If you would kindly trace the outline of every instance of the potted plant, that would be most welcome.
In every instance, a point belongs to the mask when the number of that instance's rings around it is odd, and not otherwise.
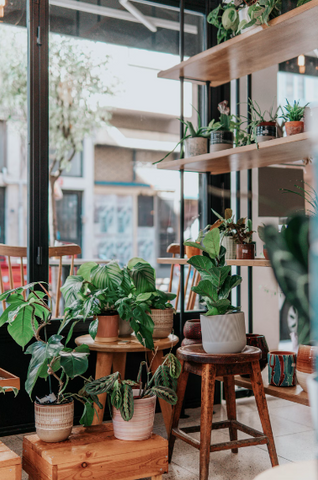
[[[263,253],[266,260],[269,260],[269,258],[265,242],[265,224],[258,226],[258,229],[257,229],[259,237],[262,242],[264,242],[263,247]],[[286,229],[286,225],[282,225],[281,232],[282,232]]]
[[[230,109],[228,106],[228,101],[224,100],[218,104],[218,108],[220,115],[219,122],[215,122],[214,118],[208,125],[208,130],[210,133],[210,153],[231,148],[233,148],[233,144],[234,138],[233,131],[235,126],[232,121],[232,117],[230,114]]]
[[[245,6],[241,9],[239,11],[240,22],[238,28],[239,31],[246,31],[254,26],[265,24],[268,25],[268,21],[275,18],[281,14],[281,10],[282,0],[259,0],[253,1],[245,1]]]
[[[206,304],[207,308],[207,313],[200,316],[203,348],[208,353],[215,354],[224,353],[234,353],[241,352],[246,344],[246,333],[244,313],[240,312],[240,308],[232,306],[229,299],[231,291],[243,281],[240,276],[231,274],[231,267],[225,265],[225,249],[220,243],[220,232],[218,228],[214,228],[213,230],[209,231],[203,240],[203,245],[200,247],[204,254],[199,256],[195,256],[188,260],[189,264],[196,268],[201,276],[201,280],[197,286],[191,287],[193,291],[202,297]]]
[[[200,245],[206,233],[211,227],[210,225],[207,225],[204,229],[200,230],[199,234],[195,241],[190,240],[192,239],[187,239],[184,243],[185,249],[185,253],[188,258],[190,258],[195,255],[200,255],[201,251],[198,245]]]
[[[70,331],[64,345],[62,342],[63,336],[55,334],[46,339],[42,338],[43,329],[50,323],[52,313],[51,308],[45,301],[46,296],[51,298],[41,282],[37,282],[5,292],[0,297],[0,301],[5,300],[9,306],[2,314],[0,318],[0,325],[8,324],[8,332],[15,341],[24,348],[34,337],[35,342],[28,346],[25,354],[31,355],[25,386],[26,391],[32,400],[33,390],[39,378],[47,379],[49,376],[53,379],[57,380],[56,395],[51,391],[49,395],[43,399],[38,399],[34,402],[36,431],[41,440],[48,442],[57,442],[65,440],[70,435],[73,424],[74,408],[74,398],[84,405],[84,410],[80,423],[86,426],[91,425],[94,415],[94,402],[100,405],[97,397],[86,393],[83,389],[76,393],[66,391],[69,381],[79,376],[83,378],[83,384],[89,380],[83,376],[88,367],[88,361],[89,349],[87,345],[82,345],[73,349],[66,346],[71,337],[72,331]],[[23,296],[23,290],[29,290],[27,297]],[[44,290],[42,291],[35,290],[40,287]]]
[[[230,208],[226,208],[224,215],[224,219],[222,216],[212,209],[212,211],[218,218],[221,223],[217,222],[215,225],[219,228],[221,237],[221,244],[226,248],[225,258],[226,260],[231,259],[236,259],[236,247],[237,241],[234,237],[234,232],[232,226],[234,223],[234,219],[232,210]]]
[[[297,103],[295,100],[292,106],[286,98],[287,104],[283,108],[285,111],[281,116],[285,123],[285,127],[287,136],[298,134],[304,132],[304,123],[303,119],[306,107],[310,104],[308,103],[302,107],[299,104],[299,100]]]
[[[274,104],[270,109],[262,112],[260,107],[256,101],[249,100],[249,104],[251,112],[252,119],[248,126],[251,132],[253,140],[258,144],[258,143],[274,139],[277,137],[277,122],[278,114],[280,107],[274,110]]]
[[[228,227],[233,233],[233,237],[236,242],[236,259],[255,259],[255,243],[252,243],[252,237],[253,233],[251,220],[247,220],[244,218],[242,218],[237,221],[237,223],[231,222],[228,223]]]
[[[217,34],[217,43],[219,44],[224,41],[228,40],[240,32],[238,31],[239,21],[239,14],[238,9],[233,1],[231,1],[228,3],[224,2],[220,3],[217,7],[210,12],[207,18],[207,21],[218,29]]]
[[[166,401],[171,405],[175,405],[177,401],[176,389],[177,385],[177,380],[181,372],[181,365],[177,358],[170,352],[164,359],[163,363],[158,367],[152,377],[151,372],[151,367],[148,367],[147,362],[143,361],[140,365],[137,381],[129,380],[123,380],[118,372],[91,382],[85,385],[85,389],[88,395],[98,395],[106,393],[109,407],[112,418],[115,437],[121,440],[128,440],[135,441],[144,440],[150,438],[152,434],[155,413],[156,399],[158,397]],[[143,369],[146,369],[145,384],[143,381]]]

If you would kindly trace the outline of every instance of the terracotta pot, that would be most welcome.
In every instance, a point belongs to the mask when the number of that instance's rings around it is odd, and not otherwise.
[[[112,421],[113,423],[114,435],[118,440],[139,441],[149,439],[152,434],[154,421],[156,402],[156,396],[146,398],[134,398],[134,413],[132,419],[127,422],[122,419],[120,411],[114,408],[112,409],[113,415]],[[134,397],[140,392],[134,391]]]
[[[264,245],[263,247],[263,253],[266,260],[269,260],[268,251]]]
[[[268,380],[269,384],[274,386],[281,387],[290,387],[296,385],[296,353],[287,351],[270,351],[268,354]]]
[[[248,244],[237,244],[236,247],[236,258],[239,259],[254,259],[255,257],[255,245],[254,243],[250,243]]]
[[[304,131],[304,121],[294,121],[290,122],[286,122],[285,124],[286,132],[287,136],[295,135],[296,134],[303,133]]]
[[[307,392],[307,380],[309,376],[315,372],[315,359],[318,352],[317,347],[305,345],[300,345],[298,351],[296,363],[296,376],[298,382],[305,392]]]
[[[171,333],[173,328],[174,308],[169,308],[164,310],[156,309],[151,309],[151,317],[154,322],[154,327],[153,338],[167,338]]]
[[[202,332],[202,341],[204,352],[211,354],[222,354],[237,353],[241,352],[246,345],[246,330],[244,314],[243,312],[221,315],[209,316],[201,315],[200,317]]]
[[[260,334],[246,334],[247,344],[247,345],[259,348],[262,352],[262,356],[260,360],[260,365],[261,371],[264,370],[268,362],[268,354],[269,350],[265,336]],[[249,377],[249,375],[241,375],[244,377]]]
[[[202,255],[202,250],[201,250],[198,248],[191,246],[185,246],[185,253],[189,260],[189,258],[193,257],[191,256]]]
[[[101,316],[103,315],[98,316],[98,325],[97,334],[94,342],[103,343],[110,343],[114,342],[118,340],[119,322],[119,314],[115,315],[109,315]]]
[[[208,147],[207,138],[201,137],[191,137],[187,139],[186,139],[184,143],[185,147],[185,156],[186,158],[195,156],[205,154],[208,152]]]
[[[203,341],[202,340],[201,326],[200,319],[192,319],[194,320],[189,320],[185,323],[183,331],[185,339],[191,339]]]
[[[42,405],[35,402],[34,404],[35,410],[35,422],[36,432],[40,439],[45,442],[52,443],[64,441],[70,436],[73,425],[74,413],[74,401],[68,403],[59,405]]]

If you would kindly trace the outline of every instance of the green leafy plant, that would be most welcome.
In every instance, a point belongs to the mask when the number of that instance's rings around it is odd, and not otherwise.
[[[308,344],[310,341],[310,315],[309,292],[309,217],[302,214],[295,214],[288,222],[287,228],[280,234],[274,226],[266,226],[264,236],[268,253],[275,276],[281,289],[289,303],[298,311],[298,338],[299,344]]]
[[[238,30],[241,31],[252,26],[256,24],[264,24],[268,25],[269,20],[275,18],[281,14],[282,0],[258,0],[248,7],[248,14],[250,18],[250,21],[242,20],[238,26]]]
[[[232,290],[242,282],[242,278],[237,275],[231,275],[231,267],[225,265],[225,257],[226,249],[221,244],[220,232],[219,228],[214,228],[207,233],[203,240],[203,245],[196,245],[203,251],[203,255],[192,256],[187,263],[194,267],[200,273],[201,279],[197,286],[192,287],[192,291],[202,296],[208,309],[207,316],[221,315],[239,310],[239,308],[232,306],[229,297]]]
[[[237,221],[237,223],[231,222],[228,223],[228,228],[232,230],[232,235],[238,244],[246,244],[251,242],[253,233],[254,233],[252,229],[252,221],[248,219],[244,218],[242,218]]]
[[[88,367],[88,361],[89,349],[87,345],[81,345],[74,349],[66,347],[68,340],[63,344],[63,336],[55,334],[50,336],[46,341],[41,338],[42,331],[50,323],[52,312],[45,299],[50,297],[42,282],[37,282],[5,292],[0,297],[0,301],[5,301],[9,306],[0,317],[0,326],[8,324],[8,332],[17,343],[23,347],[34,337],[35,342],[28,346],[25,354],[31,355],[25,386],[26,391],[31,399],[35,385],[39,378],[46,379],[50,376],[54,377],[58,383],[56,399],[55,404],[62,404],[74,399],[79,401],[85,406],[80,423],[84,425],[91,425],[94,415],[94,402],[100,405],[97,397],[93,395],[88,395],[83,389],[77,393],[66,392],[69,381],[77,377],[83,378],[84,384],[90,380],[83,376]],[[23,292],[29,290],[28,295],[24,299]],[[44,290],[42,291],[35,290],[40,287]]]
[[[309,2],[310,1],[312,0],[298,0],[297,5],[297,7],[301,6]]]
[[[214,225],[220,230],[221,242],[222,244],[222,238],[225,236],[233,236],[233,230],[231,225],[233,225],[234,219],[233,213],[232,209],[228,208],[226,208],[224,213],[224,217],[223,217],[215,211],[216,210],[211,209],[214,214],[218,219],[218,220]]]
[[[228,106],[228,102],[229,101],[225,100],[218,104],[218,109],[220,113],[220,115],[219,122],[217,122],[213,119],[209,124],[207,128],[208,132],[220,130],[225,131],[233,131],[236,125],[231,119],[235,117],[230,115],[230,109]]]
[[[296,121],[300,121],[303,119],[305,110],[309,103],[302,107],[299,105],[300,101],[296,102],[296,99],[293,104],[290,104],[288,100],[286,99],[287,104],[282,108],[286,111],[279,117],[281,118],[286,122]]]
[[[141,362],[137,378],[137,381],[127,380],[123,380],[119,372],[117,372],[86,384],[85,389],[88,395],[98,395],[104,393],[108,393],[107,398],[110,409],[110,413],[112,413],[111,405],[120,411],[123,420],[128,421],[132,419],[134,412],[134,402],[133,389],[139,389],[139,394],[137,398],[145,398],[155,396],[164,400],[171,405],[175,405],[177,401],[176,389],[177,387],[177,380],[181,372],[181,365],[177,358],[170,352],[164,359],[163,363],[157,369],[153,375],[151,375],[151,370],[146,361]],[[146,380],[143,384],[143,370],[146,369]]]
[[[18,395],[19,391],[17,388],[8,386],[0,386],[0,393],[6,394],[8,392],[12,392],[14,393],[14,397],[16,397]]]
[[[316,190],[310,185],[306,182],[302,182],[307,186],[304,188],[300,186],[295,184],[294,186],[297,190],[286,189],[282,189],[283,194],[284,193],[291,193],[299,196],[305,200],[311,207],[313,209],[308,212],[312,215],[317,215],[318,213],[318,194]]]
[[[234,36],[238,33],[239,19],[238,9],[235,5],[233,1],[227,3],[221,3],[214,9],[210,12],[207,18],[207,21],[218,29],[217,34],[217,40],[218,44],[229,39]]]

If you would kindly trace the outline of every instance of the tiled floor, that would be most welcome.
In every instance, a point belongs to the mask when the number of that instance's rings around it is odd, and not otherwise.
[[[316,453],[315,439],[310,412],[310,408],[271,397],[267,397],[275,439],[276,446],[280,464],[313,459]],[[240,448],[237,455],[227,451],[212,453],[210,457],[210,478],[214,480],[253,480],[259,473],[270,468],[270,463],[266,446]],[[199,452],[183,442],[176,440],[173,461],[169,469],[169,473],[164,476],[164,480],[198,480]],[[261,426],[255,406],[254,397],[237,400],[238,420],[260,430]],[[22,435],[16,435],[1,438],[2,441],[18,454],[22,455]],[[199,423],[200,409],[185,411],[191,417],[182,421],[183,425],[195,425]],[[155,421],[155,433],[165,436],[165,431],[161,414],[157,414]],[[213,431],[213,443],[229,439],[227,431]],[[215,412],[214,419],[219,420],[226,418],[225,406],[218,405],[214,407]],[[23,472],[23,480],[27,480],[27,475]],[[243,439],[245,434],[239,434]]]

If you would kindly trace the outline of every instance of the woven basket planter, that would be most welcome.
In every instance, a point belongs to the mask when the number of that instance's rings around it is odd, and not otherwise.
[[[156,309],[151,309],[151,317],[154,323],[154,327],[153,338],[164,338],[168,337],[171,333],[173,328],[173,320],[174,312],[173,308],[169,308],[164,310]]]

